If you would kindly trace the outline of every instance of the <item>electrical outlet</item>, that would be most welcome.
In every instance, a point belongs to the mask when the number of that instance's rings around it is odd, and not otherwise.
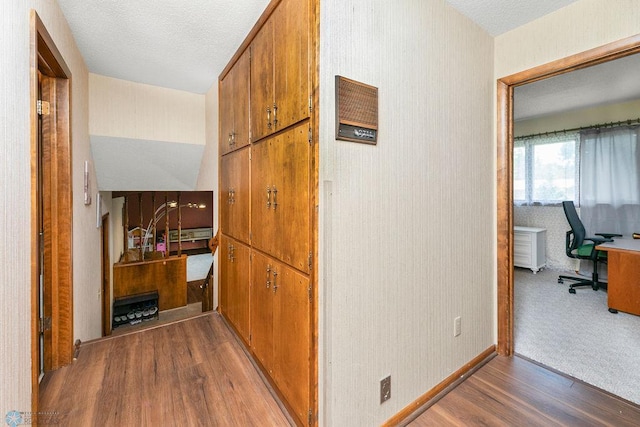
[[[461,317],[459,316],[454,319],[454,336],[456,337],[460,335],[461,333]]]
[[[387,376],[387,377],[381,380],[380,383],[380,402],[381,404],[390,399],[391,395],[391,376]]]

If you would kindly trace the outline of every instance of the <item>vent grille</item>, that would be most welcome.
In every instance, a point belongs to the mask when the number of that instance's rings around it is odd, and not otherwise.
[[[336,76],[336,138],[338,139],[361,142],[375,143],[377,139],[378,121],[378,88],[345,78],[341,76]]]

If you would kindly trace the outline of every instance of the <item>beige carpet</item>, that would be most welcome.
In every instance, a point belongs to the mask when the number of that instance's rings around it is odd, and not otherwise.
[[[530,270],[515,268],[515,351],[524,356],[634,402],[640,405],[640,316],[623,313],[613,314],[608,312],[606,291],[593,291],[590,287],[578,288],[575,296],[568,292],[569,283],[559,284],[557,278],[561,271],[543,270],[534,275]]]

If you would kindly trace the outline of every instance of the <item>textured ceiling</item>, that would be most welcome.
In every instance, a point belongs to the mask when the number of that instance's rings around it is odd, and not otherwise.
[[[90,72],[116,78],[197,93],[207,92],[268,4],[267,0],[58,0]]]
[[[446,0],[456,9],[486,30],[491,36],[497,36],[564,7],[576,1],[577,0]]]
[[[116,78],[197,93],[206,93],[268,4],[268,0],[58,0],[90,72]],[[446,0],[450,4],[494,36],[510,30],[570,4],[576,0]]]

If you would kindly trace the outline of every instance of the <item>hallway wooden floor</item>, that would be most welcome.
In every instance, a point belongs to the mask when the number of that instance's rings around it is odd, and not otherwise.
[[[39,411],[52,413],[49,424],[69,426],[241,426],[279,427],[291,424],[220,316],[214,313],[152,329],[84,344],[76,361],[71,365],[47,374],[41,386]],[[580,382],[555,373],[519,357],[507,358],[498,355],[415,419],[404,421],[412,427],[444,426],[640,426],[640,407]]]
[[[73,426],[166,426],[173,425],[196,426],[290,426],[289,422],[224,322],[217,313],[204,316],[145,331],[84,344],[81,348],[78,359],[71,365],[47,374],[41,385],[40,412],[53,412],[51,419],[58,425]]]
[[[520,357],[504,357],[496,356],[472,375],[410,423],[409,427],[446,426],[538,426],[542,427],[559,426],[608,426],[623,427],[640,426],[640,407],[589,385],[558,374]]]

